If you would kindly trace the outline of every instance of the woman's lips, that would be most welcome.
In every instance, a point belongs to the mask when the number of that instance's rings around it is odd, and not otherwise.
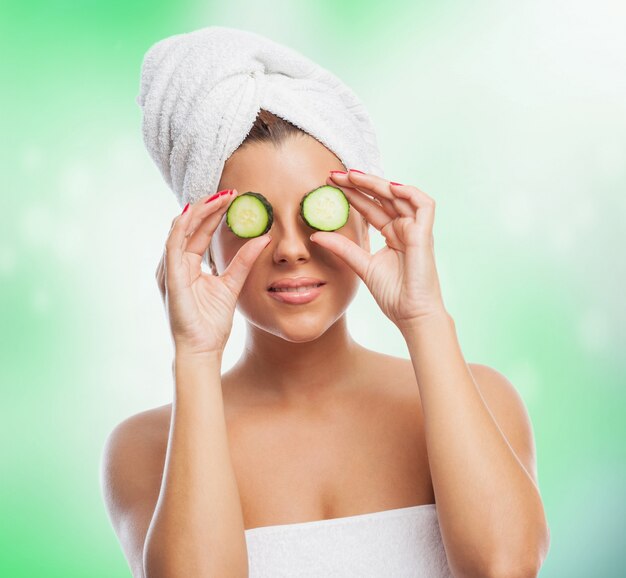
[[[313,287],[302,292],[288,291],[268,291],[271,297],[281,302],[292,304],[303,304],[311,302],[320,295],[322,290],[325,285],[322,285],[317,287]]]

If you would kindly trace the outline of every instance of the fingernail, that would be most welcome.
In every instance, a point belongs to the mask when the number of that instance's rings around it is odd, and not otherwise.
[[[348,174],[345,171],[335,170],[331,171],[330,170],[330,174],[338,173],[339,174]]]
[[[231,192],[231,190],[230,189],[226,189],[218,192],[205,201],[205,204],[211,201],[216,199],[221,196],[223,196]]]
[[[394,185],[398,185],[403,186],[402,183],[401,183],[390,181],[390,183]]]
[[[366,174],[364,172],[356,169],[349,169],[349,171],[358,173],[362,174]]]
[[[181,214],[184,214],[187,210],[189,206],[190,203],[187,203],[184,208]]]

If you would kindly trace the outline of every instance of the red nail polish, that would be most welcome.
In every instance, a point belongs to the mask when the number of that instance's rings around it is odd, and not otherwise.
[[[181,214],[184,214],[187,210],[189,206],[190,203],[187,203],[184,208]]]
[[[216,199],[221,196],[223,196],[227,194],[232,194],[232,190],[228,189],[224,190],[223,190],[216,193],[205,201],[205,204]]]
[[[399,183],[391,181],[389,182],[394,185],[398,185],[403,186],[402,183]]]
[[[344,171],[336,170],[330,171],[331,174],[337,173],[340,174],[348,174]]]
[[[361,174],[365,174],[364,172],[356,169],[348,169],[352,172],[360,173]]]

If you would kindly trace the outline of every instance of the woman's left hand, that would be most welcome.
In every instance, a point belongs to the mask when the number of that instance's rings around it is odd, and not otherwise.
[[[335,232],[318,231],[311,236],[311,240],[334,253],[350,266],[367,286],[383,313],[403,331],[416,324],[425,317],[446,312],[443,302],[435,263],[433,230],[435,206],[434,200],[415,186],[396,184],[375,175],[351,171],[346,174],[334,172],[327,178],[327,184],[340,188],[357,211],[382,234],[386,242],[386,246],[373,255],[343,235]]]

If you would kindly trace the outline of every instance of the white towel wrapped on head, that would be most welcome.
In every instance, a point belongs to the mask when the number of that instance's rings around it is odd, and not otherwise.
[[[352,90],[330,72],[292,49],[252,32],[220,26],[211,26],[191,32],[170,36],[153,44],[144,56],[141,72],[140,92],[135,101],[143,108],[142,130],[146,147],[181,207],[188,202],[192,203],[202,196],[215,193],[226,161],[248,135],[260,109],[264,109],[290,122],[318,140],[336,155],[347,168],[356,168],[383,177],[376,135],[365,107]]]

